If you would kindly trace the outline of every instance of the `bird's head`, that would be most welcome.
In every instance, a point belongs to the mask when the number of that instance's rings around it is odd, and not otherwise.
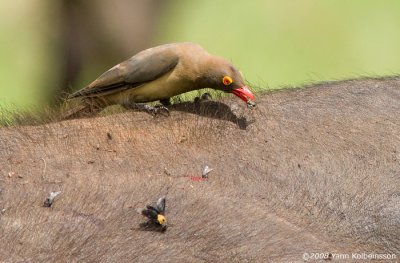
[[[207,63],[207,69],[204,76],[204,79],[208,87],[223,91],[228,93],[232,93],[247,103],[254,101],[254,95],[250,90],[244,83],[243,77],[239,70],[234,67],[230,62],[222,58],[216,57],[212,57]]]
[[[157,215],[157,220],[159,224],[163,226],[166,225],[166,221],[167,223],[165,216],[160,214]]]

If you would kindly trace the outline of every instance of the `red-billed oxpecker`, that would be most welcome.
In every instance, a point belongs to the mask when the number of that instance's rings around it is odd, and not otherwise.
[[[147,49],[137,54],[107,71],[86,87],[70,95],[68,99],[83,97],[82,101],[72,114],[96,112],[109,105],[118,104],[128,108],[133,108],[139,103],[159,101],[165,106],[169,106],[169,98],[190,91],[206,88],[211,88],[234,94],[245,102],[251,108],[255,106],[253,94],[245,84],[241,74],[230,62],[223,58],[210,54],[196,43],[171,43]]]

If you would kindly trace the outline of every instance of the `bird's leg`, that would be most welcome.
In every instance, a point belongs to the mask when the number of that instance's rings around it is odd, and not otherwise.
[[[154,106],[152,110],[153,111],[153,115],[158,115],[169,116],[170,114],[170,113],[169,109],[165,106],[161,104],[158,104]]]
[[[147,104],[143,103],[125,103],[121,105],[125,108],[128,109],[129,109],[146,112],[154,116],[161,115],[165,116],[169,116],[170,114],[169,110],[164,105],[160,104],[154,105],[156,106],[151,106]]]
[[[167,107],[172,105],[170,99],[171,98],[166,98],[168,99],[164,99],[160,100],[160,102],[163,106]]]
[[[202,101],[207,101],[211,99],[212,99],[212,97],[210,93],[207,92],[203,94],[202,95],[195,98],[194,101],[196,103],[198,103]]]

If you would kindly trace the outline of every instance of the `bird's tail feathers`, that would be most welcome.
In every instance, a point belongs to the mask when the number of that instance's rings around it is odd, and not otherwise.
[[[89,101],[84,99],[80,99],[71,100],[67,100],[62,107],[61,112],[62,110],[61,118],[64,120],[76,118],[81,118],[93,116],[104,108],[99,105],[96,105],[93,101]]]

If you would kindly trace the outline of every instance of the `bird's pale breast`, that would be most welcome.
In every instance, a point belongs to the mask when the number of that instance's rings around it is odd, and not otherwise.
[[[169,98],[188,91],[191,90],[192,82],[177,77],[173,71],[157,79],[137,87],[131,88],[121,92],[114,94],[108,95],[106,100],[113,103],[123,104],[127,102],[136,102],[140,103],[145,102],[150,102]]]

